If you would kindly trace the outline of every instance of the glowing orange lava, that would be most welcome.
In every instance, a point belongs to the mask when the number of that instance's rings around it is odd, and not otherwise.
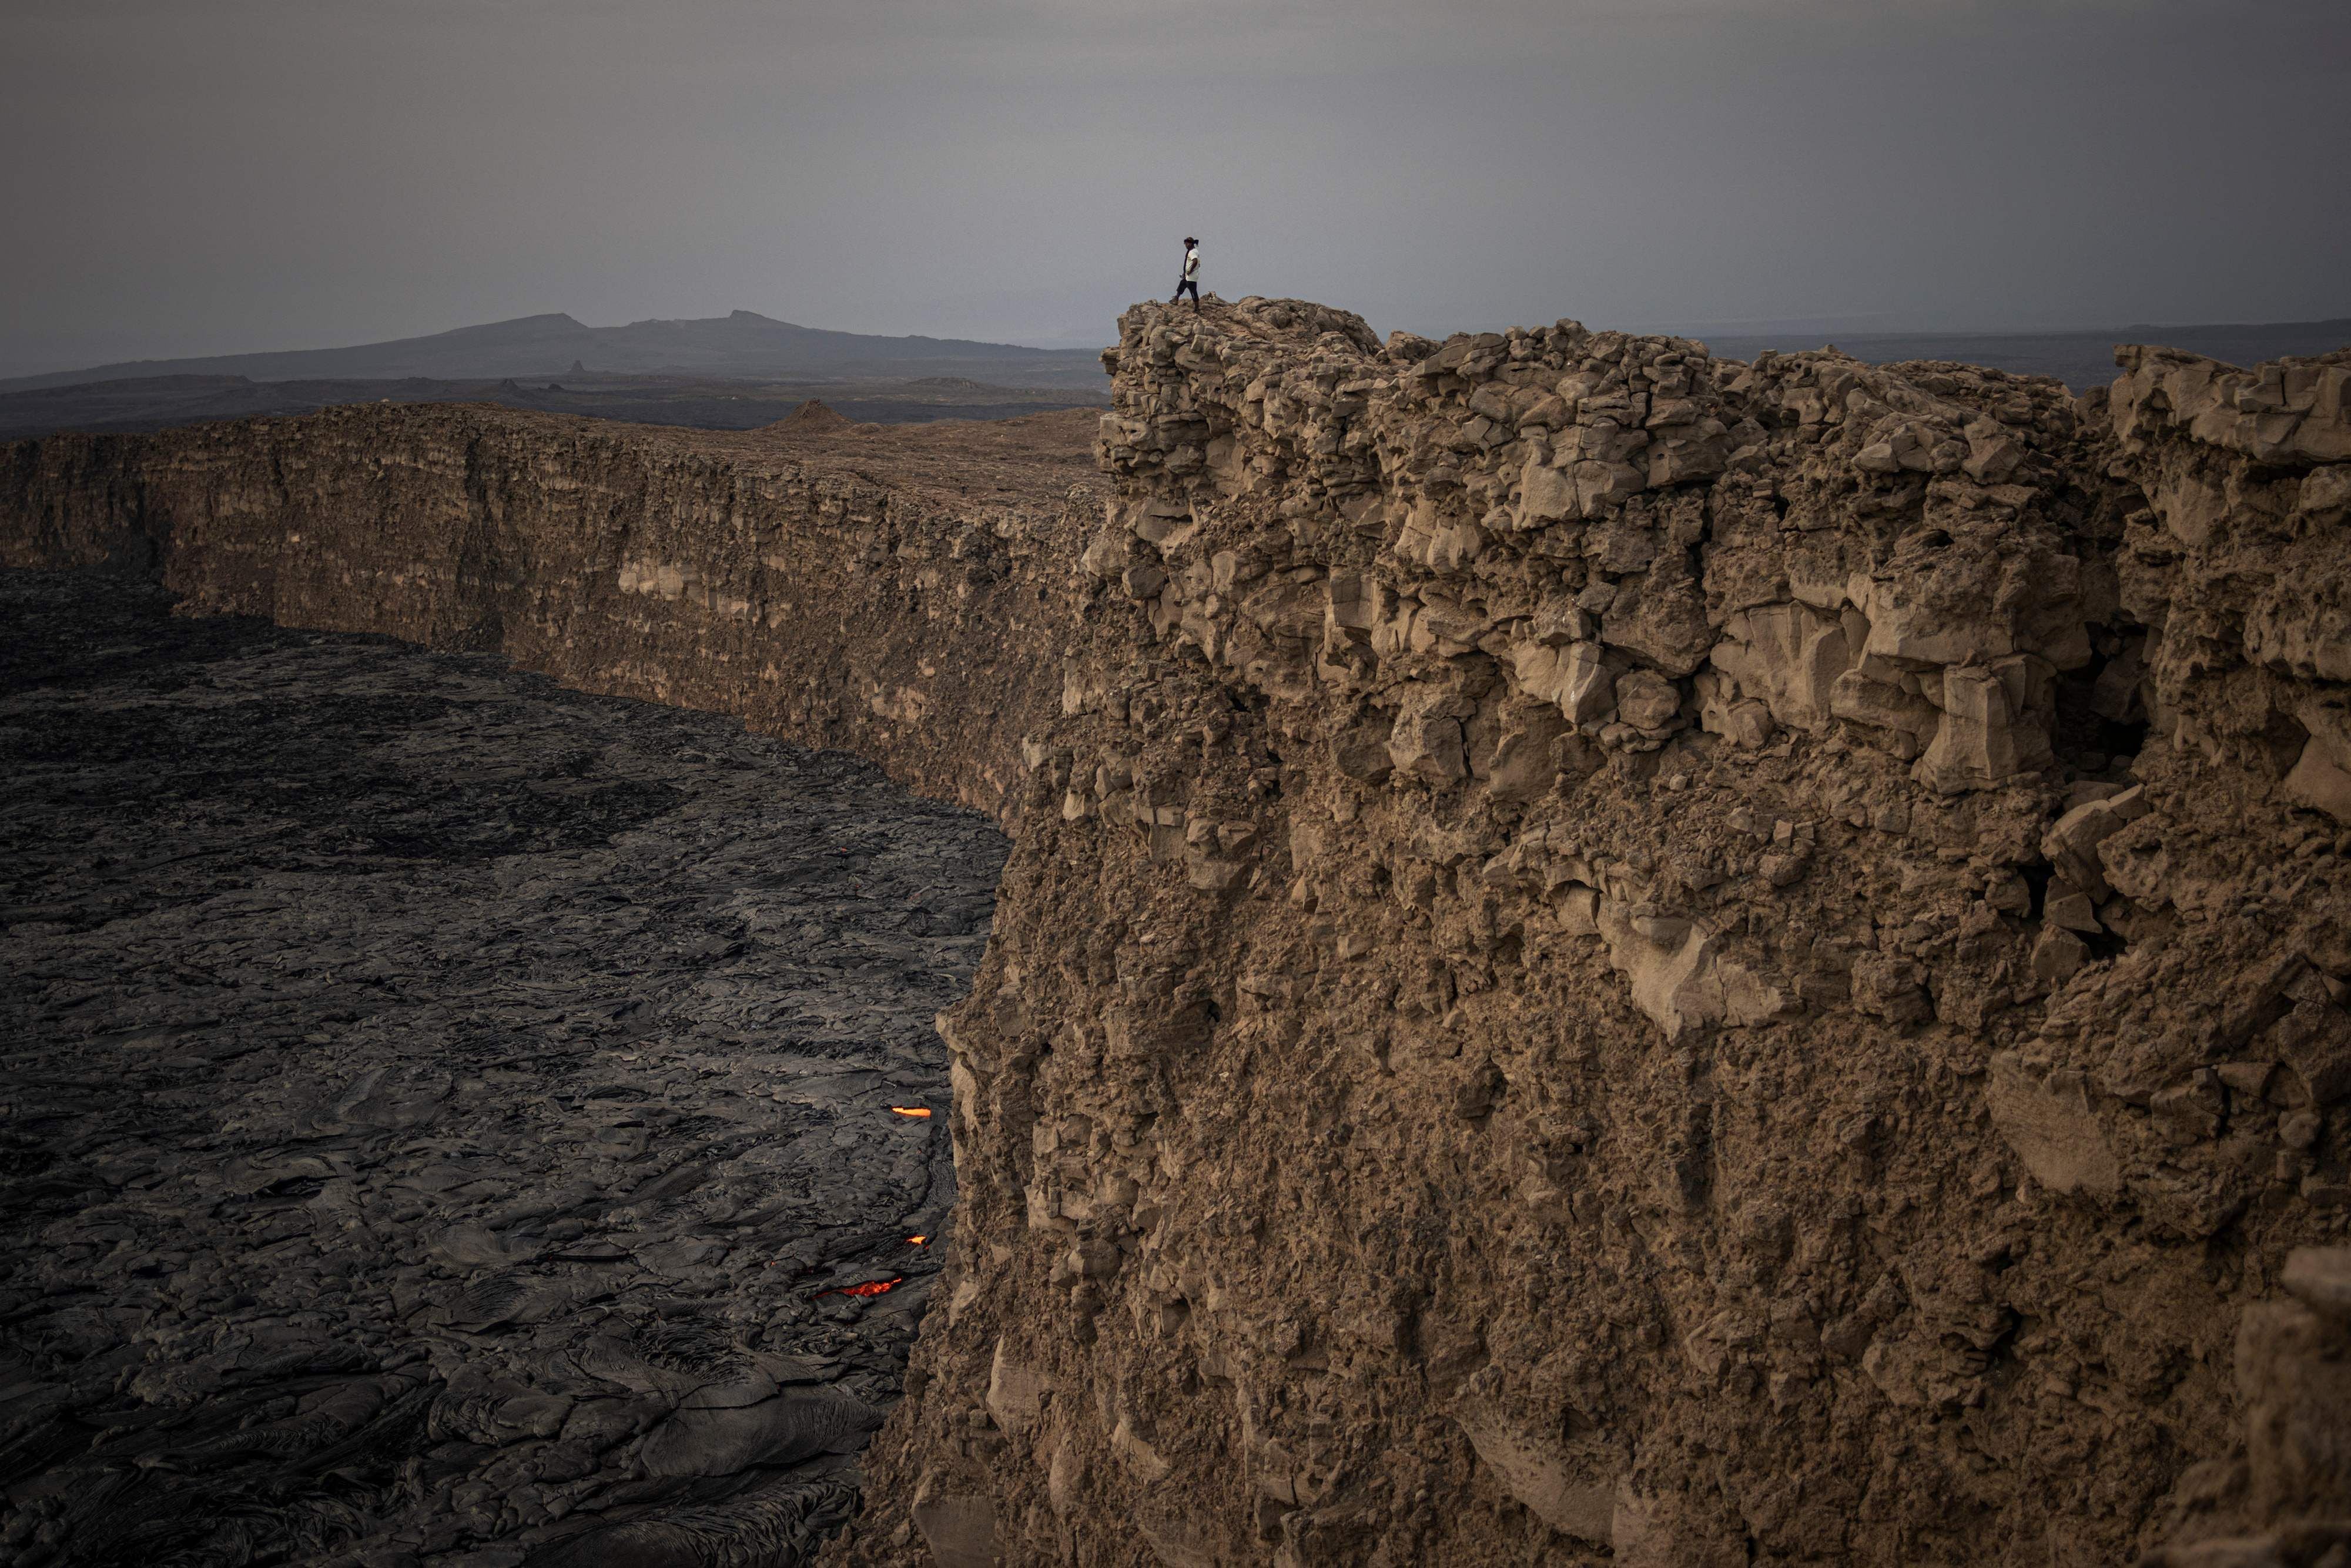
[[[893,1105],[889,1108],[893,1113],[905,1117],[920,1119],[932,1118],[933,1113],[930,1108],[898,1106]]]
[[[916,1235],[907,1238],[909,1244],[916,1246],[922,1246],[926,1245],[929,1239],[923,1235]]]
[[[887,1280],[870,1281],[848,1287],[818,1292],[819,1296],[836,1294],[852,1297],[868,1298],[885,1293],[903,1282],[903,1277],[893,1277]]]

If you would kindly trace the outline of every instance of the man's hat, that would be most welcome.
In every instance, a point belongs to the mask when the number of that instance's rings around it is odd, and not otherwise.
[[[1196,237],[1193,236],[1186,236],[1185,243],[1188,246],[1198,244]]]

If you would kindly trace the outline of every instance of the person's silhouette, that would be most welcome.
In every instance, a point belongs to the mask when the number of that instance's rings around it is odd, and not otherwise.
[[[1197,281],[1200,266],[1199,243],[1196,237],[1188,236],[1185,240],[1186,251],[1176,291],[1171,296],[1169,303],[1173,306],[1188,290],[1196,314],[1200,308]]]

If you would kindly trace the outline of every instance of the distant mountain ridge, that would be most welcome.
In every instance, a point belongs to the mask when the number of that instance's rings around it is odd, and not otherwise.
[[[134,361],[1,380],[0,390],[17,391],[172,375],[236,375],[260,382],[340,379],[475,379],[580,373],[672,371],[711,376],[792,379],[962,377],[1000,385],[1095,386],[1104,375],[1094,350],[1047,350],[952,339],[881,336],[812,329],[739,309],[723,318],[643,320],[619,327],[590,328],[565,313],[542,314],[412,338],[347,347]]]
[[[133,361],[0,380],[0,393],[184,376],[240,377],[256,382],[422,380],[460,382],[659,373],[803,382],[931,380],[1100,392],[1105,382],[1096,352],[915,336],[893,337],[812,329],[738,309],[723,318],[643,320],[619,327],[590,328],[564,312],[541,314],[418,337],[347,347]],[[2059,378],[2078,391],[2113,379],[2113,346],[2132,340],[2177,347],[2242,366],[2289,354],[2319,353],[2351,342],[2351,319],[2121,328],[2001,333],[1870,332],[1835,335],[1838,345],[1870,363],[1945,358]],[[1747,360],[1766,350],[1817,349],[1825,336],[1798,328],[1764,333],[1695,332],[1719,355]]]

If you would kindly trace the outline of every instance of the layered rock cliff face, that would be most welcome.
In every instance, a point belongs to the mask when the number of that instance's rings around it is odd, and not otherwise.
[[[137,435],[59,436],[0,449],[0,564],[150,570],[183,596],[183,612],[260,614],[294,626],[380,632],[433,645],[491,650],[590,689],[742,715],[754,727],[871,757],[924,792],[995,811],[1019,776],[1018,735],[1057,703],[1067,607],[1053,597],[1077,515],[1099,505],[1088,445],[1096,416],[1083,410],[983,423],[716,434],[516,413],[486,405],[388,405]]]
[[[199,604],[501,647],[572,681],[735,710],[784,733],[864,750],[920,787],[999,807],[1017,841],[975,993],[948,1015],[962,1201],[945,1302],[932,1312],[841,1562],[1363,1564],[2120,1562],[2161,1542],[2174,1563],[2314,1563],[2351,1542],[2350,1261],[2351,690],[2349,355],[2241,371],[2137,350],[2109,397],[1953,364],[1873,369],[1829,353],[1716,363],[1696,343],[1557,328],[1427,343],[1292,300],[1124,317],[1100,455],[1110,495],[991,504],[935,473],[893,489],[874,462],[470,412],[371,411],[127,443],[57,440],[8,455],[9,560],[154,558]]]

